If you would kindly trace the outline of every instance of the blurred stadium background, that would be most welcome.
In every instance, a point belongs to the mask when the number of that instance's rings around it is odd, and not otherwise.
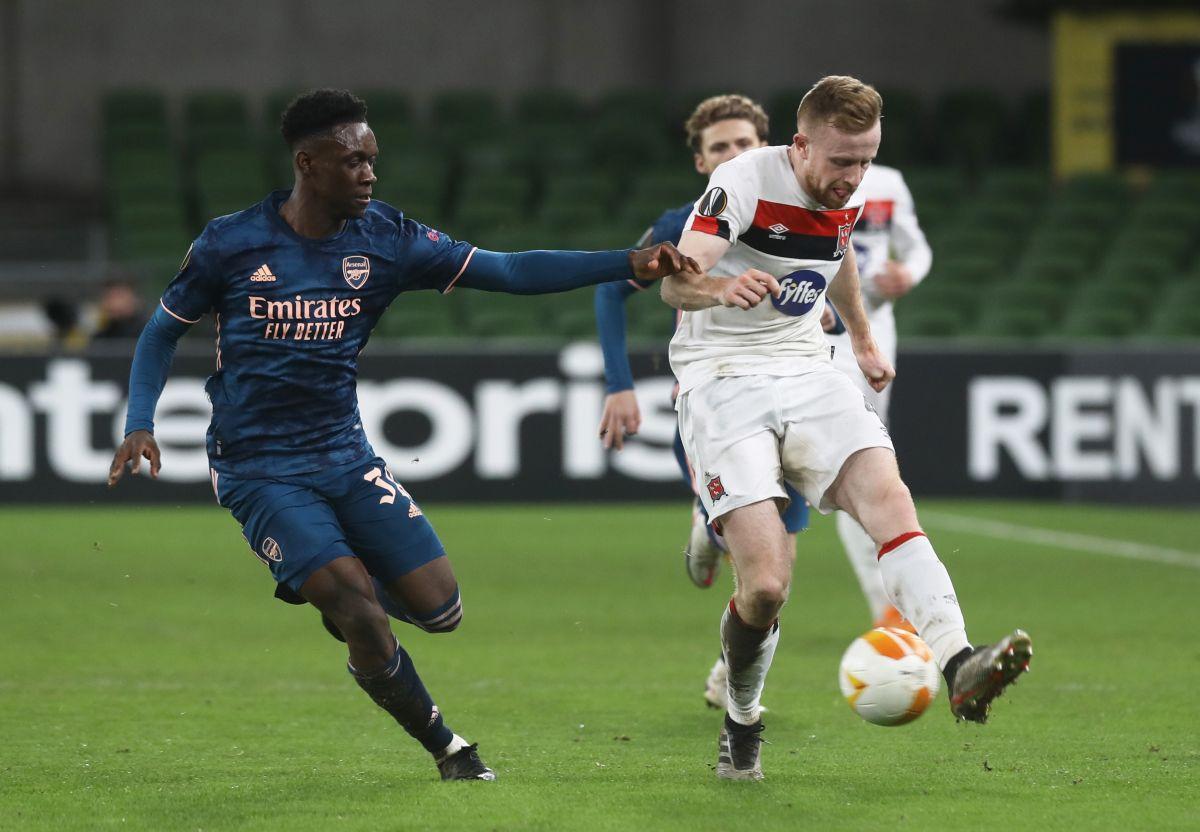
[[[1200,15],[1194,2],[857,0],[432,2],[0,0],[0,601],[7,638],[0,642],[0,827],[7,828],[370,828],[605,829],[812,828],[978,828],[1002,816],[1018,828],[1194,828],[1196,654],[1187,617],[1197,595],[1200,432]],[[163,479],[102,488],[121,431],[132,341],[193,238],[209,218],[247,206],[291,179],[276,117],[297,90],[343,85],[366,98],[382,150],[376,195],[453,236],[495,249],[629,247],[657,215],[702,193],[680,122],[703,96],[740,91],[767,104],[775,141],[786,142],[800,93],[824,73],[856,74],[884,93],[883,162],[903,171],[935,254],[932,274],[897,306],[901,348],[890,422],[904,470],[982,638],[1018,623],[1035,634],[1042,666],[987,731],[965,733],[941,712],[897,733],[853,720],[833,685],[838,655],[867,618],[830,523],[818,517],[804,539],[779,667],[768,690],[773,732],[765,794],[710,788],[713,721],[698,699],[725,590],[693,591],[680,568],[689,501],[673,460],[667,308],[649,291],[628,303],[633,368],[645,424],[623,453],[604,453],[595,435],[605,390],[589,291],[528,299],[462,291],[403,295],[384,318],[361,362],[362,417],[373,443],[435,519],[473,606],[456,640],[403,632],[441,703],[501,771],[501,789],[441,800],[428,762],[350,690],[339,649],[306,610],[270,603],[271,582],[212,498],[203,446],[213,334],[206,321],[182,342],[157,418]]]
[[[206,220],[248,205],[290,181],[289,159],[275,128],[280,109],[296,91],[315,85],[345,85],[365,96],[382,149],[377,196],[451,235],[499,250],[628,247],[661,211],[695,197],[703,188],[684,143],[682,118],[706,94],[739,90],[767,103],[775,140],[786,143],[799,94],[823,72],[849,72],[876,84],[885,97],[886,129],[879,161],[902,169],[934,251],[934,271],[897,309],[902,355],[893,420],[918,492],[1170,499],[1197,497],[1191,424],[1197,394],[1174,367],[1189,367],[1200,332],[1200,19],[1186,3],[1025,2],[800,4],[762,1],[734,14],[720,3],[633,2],[596,7],[525,0],[479,16],[470,3],[443,2],[420,14],[381,0],[362,4],[354,15],[298,0],[237,4],[0,2],[4,81],[0,91],[0,347],[15,357],[5,361],[6,447],[0,458],[0,491],[14,499],[78,498],[82,484],[95,482],[113,424],[96,425],[97,437],[43,439],[122,409],[110,388],[91,404],[73,400],[74,422],[38,404],[35,384],[69,393],[96,374],[120,385],[131,338]],[[452,364],[432,371],[470,400],[482,377],[538,366],[560,380],[600,382],[595,352],[559,361],[560,346],[596,338],[589,291],[531,299],[463,292],[407,295],[382,319],[370,352],[431,351]],[[516,468],[534,466],[552,442],[564,447],[562,465],[539,468],[529,481],[565,480],[506,497],[615,496],[633,481],[671,480],[668,442],[669,402],[645,433],[644,460],[613,477],[598,452],[572,464],[568,442],[536,425],[563,410],[559,433],[580,436],[587,406],[556,395],[525,403],[517,428],[533,432]],[[645,385],[663,379],[667,313],[652,291],[628,304],[630,337]],[[402,454],[426,458],[451,410],[413,415],[402,403],[376,420]],[[436,481],[433,496],[479,495],[515,473],[512,464],[477,462],[466,486],[447,478],[487,448],[408,477]],[[191,414],[167,440],[193,449],[205,407],[193,392],[207,365],[180,363],[193,378]],[[951,456],[920,444],[935,398]],[[979,390],[998,365],[1037,387]],[[199,458],[183,480],[204,481]],[[209,355],[195,336],[185,355]],[[608,484],[590,489],[572,485],[581,477]]]

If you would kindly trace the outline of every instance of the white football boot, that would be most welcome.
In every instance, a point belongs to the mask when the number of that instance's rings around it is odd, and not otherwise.
[[[707,524],[703,513],[698,511],[698,500],[693,509],[693,520],[688,545],[684,553],[686,570],[691,581],[699,588],[708,588],[712,586],[720,570],[721,559],[726,551],[715,542]]]

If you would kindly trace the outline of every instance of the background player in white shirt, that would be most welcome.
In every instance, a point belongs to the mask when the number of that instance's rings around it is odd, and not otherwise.
[[[872,334],[882,354],[894,367],[896,359],[896,328],[892,302],[906,294],[927,275],[932,261],[932,253],[918,222],[912,197],[900,171],[893,168],[871,164],[853,198],[864,205],[851,238],[861,279],[861,291]],[[862,527],[845,511],[837,511],[836,516],[837,528],[847,556],[857,576],[876,626],[899,626],[912,629],[892,604],[880,576],[876,545]],[[848,333],[828,336],[833,350],[833,364],[853,380],[886,424],[891,387],[876,391],[859,370]]]
[[[826,292],[843,317],[859,368],[877,392],[894,378],[893,368],[874,340],[862,301],[850,233],[862,209],[850,201],[879,149],[882,102],[874,89],[851,77],[822,78],[804,97],[797,114],[797,132],[790,146],[756,149],[718,167],[687,225],[679,247],[707,272],[682,273],[663,282],[663,299],[685,312],[671,344],[671,363],[682,388],[677,406],[681,433],[711,518],[722,525],[737,574],[736,590],[721,621],[722,648],[728,667],[728,708],[719,739],[717,775],[729,779],[760,779],[760,697],[779,637],[778,614],[789,593],[793,560],[779,516],[786,478],[821,512],[844,509],[861,524],[879,548],[881,577],[890,597],[932,649],[946,677],[953,713],[960,719],[985,722],[992,700],[1027,668],[1033,650],[1028,636],[1018,629],[991,647],[971,648],[951,580],[920,527],[910,492],[901,480],[887,430],[847,376],[833,368],[819,321]]]

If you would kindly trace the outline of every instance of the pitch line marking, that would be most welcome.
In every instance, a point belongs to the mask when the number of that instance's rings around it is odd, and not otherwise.
[[[944,529],[1003,540],[1021,542],[1067,550],[1147,562],[1153,562],[1200,570],[1200,554],[1171,548],[1120,540],[1115,540],[1087,534],[1058,531],[963,515],[923,511],[919,515],[921,520]]]

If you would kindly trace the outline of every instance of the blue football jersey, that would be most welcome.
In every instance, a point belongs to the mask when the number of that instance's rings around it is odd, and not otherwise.
[[[205,385],[213,410],[207,441],[209,458],[216,472],[242,477],[300,474],[354,461],[372,452],[362,429],[356,394],[357,358],[380,316],[401,292],[424,289],[448,292],[467,266],[474,248],[410,219],[389,205],[373,200],[362,218],[350,219],[339,233],[319,240],[299,236],[278,213],[290,191],[276,191],[254,207],[211,221],[192,245],[177,276],[166,289],[160,303],[169,314],[190,324],[212,311],[217,325],[217,369]]]

